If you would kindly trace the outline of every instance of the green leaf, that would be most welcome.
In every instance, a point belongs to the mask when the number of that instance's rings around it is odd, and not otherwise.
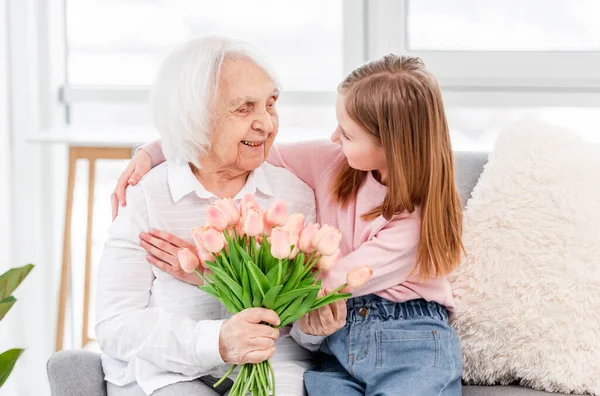
[[[279,315],[282,322],[288,317],[294,314],[300,306],[305,298],[307,297],[305,296],[303,297],[299,297],[292,301]],[[284,325],[280,325],[281,328]],[[278,312],[277,309],[276,312]]]
[[[214,274],[220,278],[230,289],[241,302],[243,299],[243,290],[241,285],[236,281],[230,277],[228,275],[225,271],[217,268],[213,269]]]
[[[301,297],[305,297],[310,292],[316,290],[320,290],[320,286],[312,285],[314,286],[303,287],[305,288],[293,290],[289,292],[279,294],[275,302],[275,307],[277,308],[291,301],[296,298]]]
[[[302,280],[298,286],[299,288],[303,288],[308,286],[315,285],[315,281],[314,278],[310,277],[303,280]]]
[[[0,301],[3,300],[11,294],[19,285],[34,267],[34,264],[28,264],[25,266],[11,269],[6,272],[0,276]]]
[[[247,263],[252,261],[252,259],[248,253],[239,245],[235,245],[237,250],[240,254],[243,262]]]
[[[17,360],[23,352],[23,349],[12,349],[8,350],[0,355],[0,387],[5,383],[13,369]]]
[[[332,293],[317,299],[316,299],[310,309],[310,311],[317,309],[321,307],[332,303],[336,301],[346,299],[352,296],[352,294],[350,293]]]
[[[263,295],[259,292],[257,291],[255,295],[254,293],[252,307],[260,308],[263,307],[262,303],[263,299]]]
[[[245,309],[253,307],[252,289],[250,283],[248,271],[245,265],[241,265],[242,279],[242,286],[243,290],[242,301]]]
[[[213,282],[213,286],[218,292],[221,297],[221,300],[232,313],[233,313],[229,308],[225,302],[226,299],[241,311],[242,304],[241,303],[230,289],[226,283],[222,281],[219,277],[213,274],[208,274],[207,278]]]
[[[219,292],[210,284],[208,283],[197,287],[201,290],[211,295],[220,301],[222,300],[220,294],[219,296]]]
[[[241,267],[242,267],[239,255],[237,250],[234,245],[234,241],[232,239],[226,231],[226,239],[228,243],[228,255],[234,271],[238,274],[242,273]]]
[[[313,304],[318,294],[318,290],[314,290],[307,295],[302,302],[302,303],[295,312],[290,312],[290,316],[284,319],[282,318],[282,322],[280,326],[283,327],[297,320],[303,316],[308,312],[309,312],[310,308]]]
[[[275,266],[268,272],[266,276],[268,281],[269,281],[269,284],[274,285],[276,284],[278,271],[278,266]]]
[[[297,256],[292,263],[292,268],[290,276],[284,283],[284,287],[282,291],[284,293],[293,290],[297,287],[300,280],[300,277],[304,269],[303,262],[297,262]],[[299,255],[303,253],[300,252]]]
[[[265,308],[269,309],[273,309],[274,308],[274,304],[276,299],[283,287],[284,286],[278,285],[280,286],[275,286],[270,289],[266,294],[263,300],[262,304]]]
[[[0,320],[2,319],[11,308],[16,301],[17,300],[13,296],[9,296],[4,299],[4,300],[0,301]]]
[[[235,314],[241,311],[242,309],[230,296],[225,294],[221,294],[221,300],[231,314]]]
[[[255,282],[263,298],[268,290],[269,290],[271,286],[267,278],[257,266],[251,261],[247,263],[247,268],[251,276],[251,281]]]

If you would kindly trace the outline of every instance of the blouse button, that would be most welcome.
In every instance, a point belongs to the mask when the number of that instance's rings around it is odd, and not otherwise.
[[[369,311],[367,307],[362,307],[361,309],[360,307],[359,314],[362,317],[368,316],[367,315]]]

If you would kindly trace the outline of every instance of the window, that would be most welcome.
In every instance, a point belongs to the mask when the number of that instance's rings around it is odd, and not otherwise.
[[[450,2],[442,0],[410,0],[408,4],[407,47],[412,50],[477,51],[600,51],[600,26],[597,22],[597,18],[600,14],[600,2],[585,0],[539,0],[535,1],[507,0],[499,1],[463,0]]]
[[[332,90],[342,77],[342,1],[307,0],[300,2],[284,2],[275,0],[249,1],[224,0],[218,1],[173,0],[67,0],[68,71],[70,85],[150,85],[163,59],[173,48],[186,40],[208,34],[225,34],[251,42],[267,54],[281,75],[282,83],[287,90]]]

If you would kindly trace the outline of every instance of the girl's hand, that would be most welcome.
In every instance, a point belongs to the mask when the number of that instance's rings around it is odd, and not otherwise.
[[[191,252],[196,252],[196,247],[192,244],[185,241],[168,232],[152,229],[147,233],[140,233],[140,245],[150,254],[146,257],[148,262],[160,269],[168,273],[177,279],[193,285],[203,285],[202,279],[195,273],[186,273],[181,267],[176,253],[183,248],[188,248]]]
[[[317,336],[328,336],[334,333],[344,326],[346,322],[347,310],[346,301],[345,299],[336,301],[335,302],[312,311],[308,313],[298,320],[298,325],[301,331],[307,334]],[[320,297],[332,291],[326,288],[325,290],[322,289],[319,293],[319,297]]]
[[[120,176],[114,191],[111,196],[112,212],[112,220],[114,221],[118,213],[119,204],[122,206],[126,206],[125,191],[128,185],[136,185],[142,177],[144,175],[150,171],[152,167],[152,163],[150,155],[144,149],[139,149],[136,153]]]

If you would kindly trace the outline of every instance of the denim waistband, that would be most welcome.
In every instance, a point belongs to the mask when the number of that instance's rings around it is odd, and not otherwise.
[[[435,302],[429,302],[423,299],[417,299],[399,303],[385,299],[376,295],[371,294],[347,299],[347,321],[353,322],[358,321],[363,321],[371,319],[387,320],[394,319],[406,319],[422,317],[431,317],[446,322],[448,321],[448,313],[445,307]]]

